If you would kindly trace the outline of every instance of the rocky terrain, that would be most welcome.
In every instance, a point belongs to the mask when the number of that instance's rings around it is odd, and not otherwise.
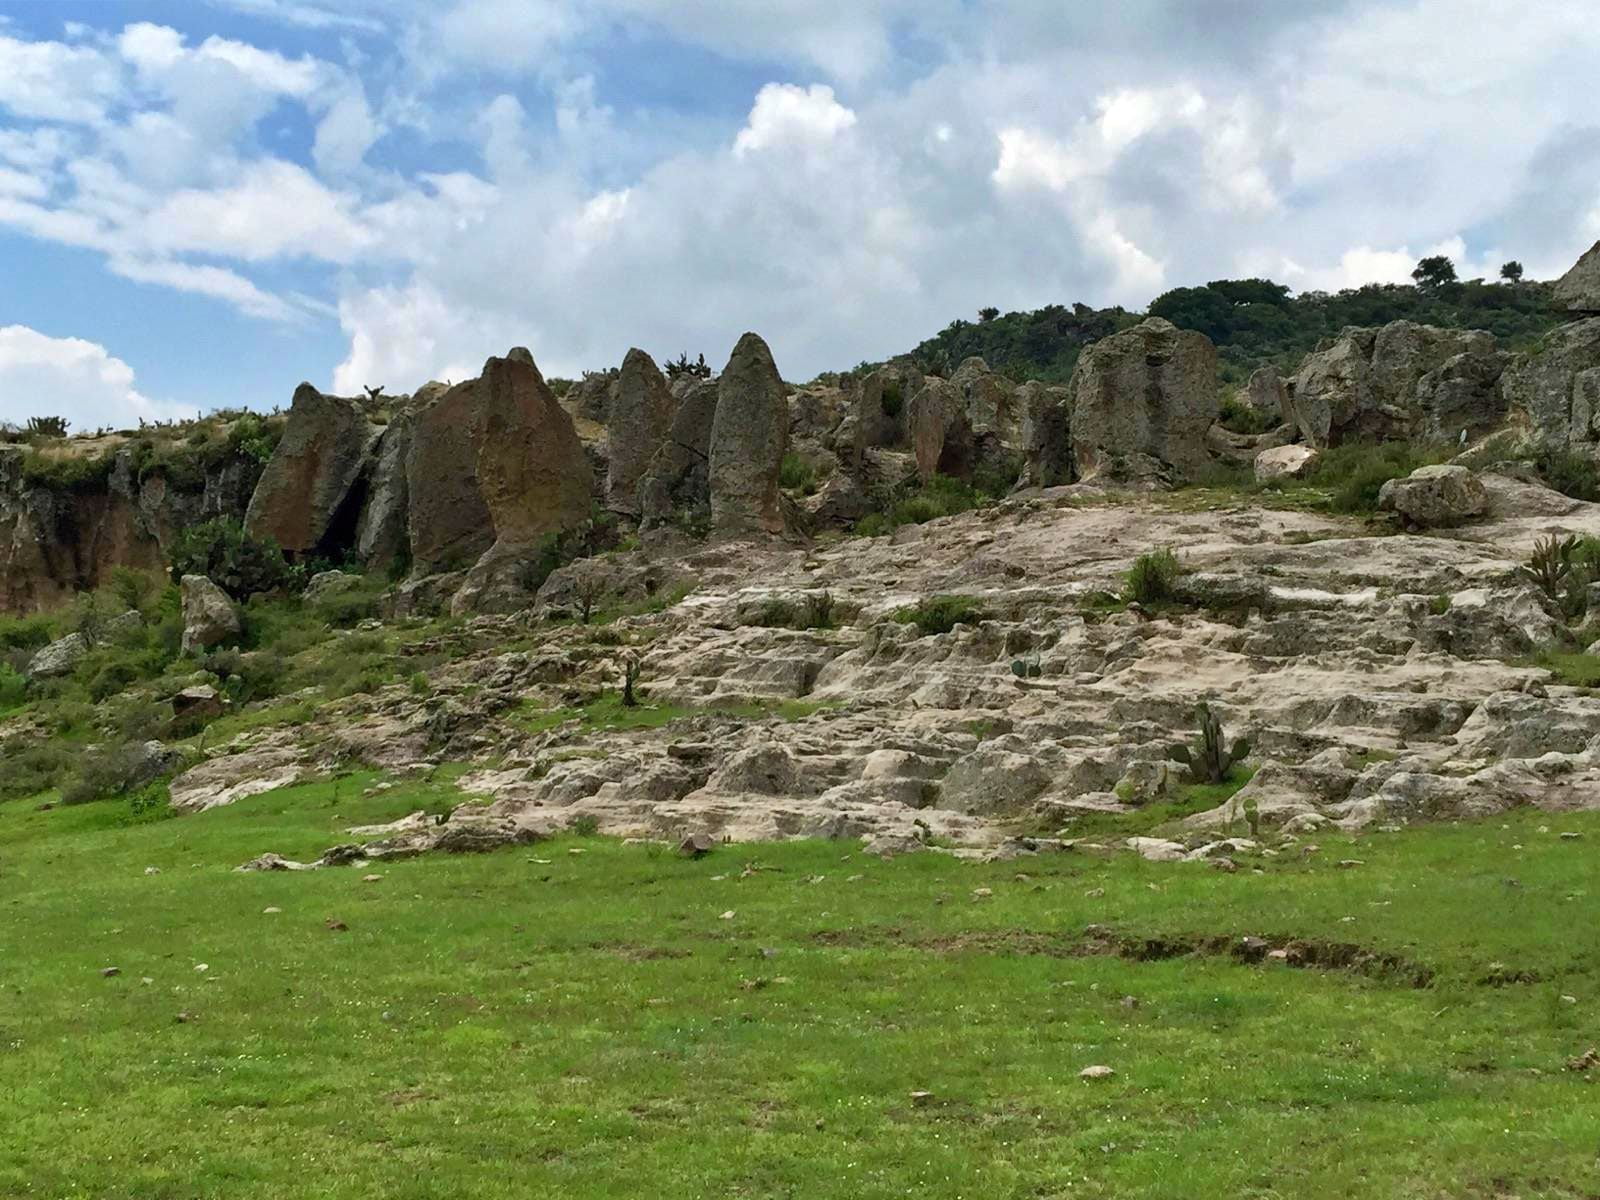
[[[1097,840],[1159,859],[1229,860],[1240,843],[1536,806],[1554,811],[1600,807],[1600,700],[1589,689],[1591,546],[1600,546],[1600,505],[1567,493],[1600,453],[1600,246],[1553,289],[1567,320],[1532,351],[1508,351],[1491,334],[1402,323],[1348,331],[1309,354],[1290,378],[1263,367],[1235,397],[1220,394],[1215,349],[1204,335],[1153,317],[1088,345],[1069,384],[1015,383],[972,358],[943,378],[900,360],[823,385],[785,385],[765,341],[746,333],[716,377],[680,370],[670,381],[644,352],[557,395],[524,348],[488,360],[479,379],[356,401],[302,387],[272,425],[241,416],[207,431],[199,464],[134,433],[85,444],[0,447],[0,604],[25,615],[106,584],[116,570],[175,566],[181,532],[210,516],[238,521],[243,539],[308,568],[292,607],[370,592],[372,610],[315,652],[331,660],[379,638],[388,672],[357,689],[243,696],[237,670],[194,658],[217,647],[265,655],[263,599],[222,571],[184,574],[180,595],[184,660],[124,686],[224,735],[146,747],[174,809],[187,815],[362,762],[398,773],[455,770],[460,807],[355,832],[319,864],[530,840],[568,826],[649,839],[865,838],[873,850],[1009,855]],[[97,625],[29,651],[28,694],[50,699],[113,633]],[[1370,485],[1367,503],[1336,503],[1335,465],[1356,463]],[[26,703],[0,722],[8,753],[44,728]],[[1256,434],[1222,423],[1223,401],[1264,417]],[[1197,742],[1202,703],[1236,752]],[[1209,777],[1192,765],[1202,750],[1238,758]],[[262,846],[261,868],[306,867]]]

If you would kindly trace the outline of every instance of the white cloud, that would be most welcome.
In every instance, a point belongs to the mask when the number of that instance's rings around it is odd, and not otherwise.
[[[345,175],[357,169],[382,131],[372,114],[364,94],[358,90],[352,90],[334,101],[316,128],[312,156],[318,168],[326,174]]]
[[[174,406],[153,401],[136,390],[134,369],[96,343],[73,337],[55,338],[21,324],[0,327],[0,420],[21,424],[31,416],[57,415],[66,417],[77,430],[131,425],[139,419],[158,420],[180,415]]]
[[[734,157],[778,147],[815,147],[823,145],[856,124],[856,113],[836,101],[832,87],[818,84],[805,88],[787,84],[769,83],[759,91],[745,127],[738,134],[734,143]]]
[[[99,121],[121,90],[122,82],[117,66],[96,49],[55,42],[30,42],[0,35],[0,109],[8,109],[20,117],[39,120],[83,123]]]

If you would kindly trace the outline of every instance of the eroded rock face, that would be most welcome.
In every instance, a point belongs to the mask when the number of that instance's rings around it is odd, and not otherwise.
[[[257,537],[273,539],[288,555],[309,554],[320,548],[362,472],[374,432],[359,401],[325,394],[304,382],[295,391],[284,433],[252,495],[245,521],[247,531]],[[347,523],[354,529],[354,513]]]
[[[1552,303],[1559,309],[1570,313],[1589,315],[1600,314],[1600,242],[1596,242],[1558,282],[1552,288]]]
[[[638,488],[654,456],[670,436],[677,403],[664,376],[647,353],[634,347],[626,355],[609,408],[609,456],[606,482],[608,505],[614,511],[637,517],[640,511]]]
[[[1446,527],[1459,524],[1485,512],[1488,506],[1488,493],[1476,476],[1465,467],[1454,465],[1424,466],[1403,479],[1392,479],[1383,484],[1379,494],[1379,508],[1399,514],[1411,524],[1421,528]]]
[[[1071,433],[1072,394],[1070,388],[1034,381],[1022,384],[1015,395],[1021,413],[1020,440],[1024,463],[1020,485],[1048,487],[1072,482],[1075,476],[1075,462],[1072,450]]]
[[[931,375],[912,399],[909,418],[910,438],[919,476],[925,483],[936,475],[964,478],[970,477],[975,456],[973,436],[961,394],[951,382]]]
[[[26,674],[33,679],[45,679],[61,677],[70,674],[88,653],[91,647],[89,639],[79,632],[73,632],[42,647],[27,664]]]
[[[785,389],[766,343],[753,332],[742,335],[718,381],[718,398],[710,437],[709,480],[712,528],[715,533],[727,536],[783,533],[785,526],[779,503],[779,473],[786,448],[789,418]]]
[[[414,406],[425,405],[446,390],[443,385],[430,383],[413,397],[411,404],[396,411],[380,435],[376,448],[364,506],[357,526],[355,548],[357,554],[369,569],[383,569],[408,550],[408,496],[406,470],[414,426]]]
[[[1465,431],[1470,437],[1501,422],[1506,409],[1499,382],[1510,357],[1497,349],[1494,336],[1482,331],[1449,330],[1398,320],[1378,329],[1346,329],[1335,342],[1305,357],[1287,398],[1289,419],[1308,443],[1324,449],[1353,439],[1402,439],[1455,440]]]
[[[1600,441],[1600,317],[1565,324],[1547,335],[1536,353],[1505,372],[1503,387],[1515,419],[1525,426],[1529,439],[1540,448],[1554,450],[1589,447]]]
[[[414,413],[410,444],[406,451],[407,530],[413,573],[417,577],[471,566],[494,542],[495,530],[479,484],[477,444],[474,432],[479,426],[480,393],[477,379],[458,384],[422,404]]]
[[[1084,480],[1105,481],[1165,474],[1179,480],[1193,478],[1212,460],[1204,438],[1218,415],[1215,348],[1203,334],[1178,328],[1162,318],[1150,318],[1139,325],[1096,342],[1085,350],[1074,374],[1071,433],[1078,475]]]
[[[240,618],[236,607],[226,593],[206,576],[184,575],[180,582],[183,629],[181,637],[181,651],[186,654],[237,639],[241,631]]]
[[[1240,398],[1246,407],[1269,425],[1275,425],[1285,420],[1288,407],[1287,385],[1273,366],[1263,366],[1254,371],[1240,393]]]
[[[676,517],[687,518],[700,511],[709,514],[710,497],[709,466],[711,434],[717,406],[718,384],[710,380],[697,379],[677,389],[679,404],[662,445],[655,451],[637,487],[642,529],[649,530],[670,522]]]

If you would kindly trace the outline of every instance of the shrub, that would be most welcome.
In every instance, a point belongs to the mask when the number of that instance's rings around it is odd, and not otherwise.
[[[1590,456],[1569,450],[1547,450],[1536,458],[1537,469],[1548,485],[1555,490],[1574,499],[1591,502],[1600,501],[1600,468]]]
[[[976,624],[985,619],[986,614],[979,600],[973,596],[943,594],[934,596],[898,610],[892,616],[899,623],[915,625],[922,636],[949,633],[959,624]]]
[[[1168,547],[1138,555],[1125,577],[1124,598],[1144,604],[1170,603],[1176,599],[1176,583],[1183,569],[1174,553]]]
[[[1330,507],[1335,511],[1352,514],[1377,512],[1379,492],[1385,482],[1408,475],[1417,468],[1442,462],[1449,456],[1449,449],[1436,446],[1417,446],[1404,442],[1350,443],[1325,451],[1317,469],[1307,482],[1330,491]]]
[[[816,489],[816,471],[812,463],[802,455],[792,452],[784,455],[780,467],[779,483],[784,489],[799,490],[808,494]]]
[[[24,432],[31,438],[63,438],[67,436],[69,423],[64,417],[51,415],[53,416],[39,416],[28,418]]]
[[[61,789],[62,805],[75,805],[124,794],[148,781],[149,760],[142,746],[132,741],[111,746],[86,750],[78,755],[76,769]]]
[[[0,712],[18,707],[25,703],[27,684],[24,676],[7,663],[0,663]]]
[[[1228,393],[1221,398],[1219,404],[1219,421],[1225,429],[1238,434],[1255,435],[1266,432],[1274,426],[1270,417],[1242,401],[1236,393]]]
[[[235,599],[244,599],[253,594],[290,586],[296,577],[273,539],[257,539],[246,533],[239,521],[218,518],[182,531],[175,540],[171,555],[171,569],[174,582],[187,574],[205,575]]]
[[[10,616],[0,615],[0,649],[35,650],[49,643],[55,636],[51,618],[43,614],[34,614],[29,616]]]
[[[52,787],[62,778],[73,761],[74,751],[60,741],[18,737],[0,743],[0,761],[6,765],[0,773],[0,801],[35,795]]]
[[[889,379],[884,382],[880,400],[881,411],[887,418],[897,418],[903,410],[904,400],[901,382],[897,379]]]

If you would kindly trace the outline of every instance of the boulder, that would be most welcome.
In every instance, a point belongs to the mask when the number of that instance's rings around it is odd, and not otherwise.
[[[912,399],[909,414],[909,432],[919,477],[925,482],[938,474],[964,479],[970,477],[975,456],[972,432],[961,395],[952,382],[931,375]]]
[[[1254,476],[1259,483],[1277,479],[1298,479],[1309,475],[1321,461],[1321,453],[1313,447],[1301,444],[1268,448],[1258,453],[1254,460]]]
[[[1498,350],[1493,335],[1480,331],[1451,330],[1399,320],[1377,329],[1347,328],[1337,339],[1305,357],[1287,395],[1288,417],[1305,441],[1322,449],[1354,439],[1458,439],[1465,430],[1470,436],[1499,424],[1506,409],[1499,382],[1510,357]]]
[[[742,335],[719,379],[717,402],[710,438],[709,481],[712,528],[718,534],[735,536],[758,533],[780,534],[785,528],[779,501],[779,474],[787,443],[788,419],[786,391],[765,341],[752,332]]]
[[[1070,388],[1031,381],[1017,389],[1016,400],[1021,415],[1020,440],[1024,463],[1022,483],[1026,486],[1048,487],[1073,482],[1074,464],[1071,439],[1071,418],[1072,396]]]
[[[207,719],[219,716],[225,711],[228,701],[212,686],[205,683],[186,688],[176,693],[171,700],[171,707],[175,718]]]
[[[257,483],[245,516],[245,528],[254,537],[274,539],[287,555],[307,555],[319,549],[339,517],[348,515],[347,527],[354,524],[354,513],[341,513],[347,501],[360,502],[351,492],[362,472],[374,433],[358,400],[324,394],[304,382],[295,391],[282,438]]]
[[[1017,400],[1017,385],[992,371],[983,358],[974,356],[964,359],[949,381],[960,394],[968,423],[976,438],[990,438],[1001,447],[1016,448],[1021,444],[1022,415]]]
[[[1600,442],[1600,317],[1565,324],[1548,334],[1535,354],[1507,370],[1501,384],[1514,419],[1526,429],[1529,440],[1539,449],[1564,450]]]
[[[1250,411],[1255,414],[1269,427],[1282,423],[1286,418],[1288,399],[1286,384],[1273,366],[1263,366],[1254,371],[1238,396],[1239,401]]]
[[[25,674],[32,679],[45,679],[61,677],[71,673],[88,653],[91,647],[89,639],[79,632],[74,632],[52,642],[37,651],[28,663]]]
[[[1488,493],[1476,476],[1465,467],[1454,465],[1439,465],[1419,468],[1406,478],[1386,481],[1379,492],[1379,506],[1381,510],[1396,512],[1412,525],[1425,528],[1455,525],[1484,513],[1488,506]]]
[[[1576,314],[1600,314],[1600,242],[1596,242],[1552,288],[1551,299],[1554,306],[1561,311]]]
[[[478,402],[471,436],[477,445],[477,480],[496,538],[472,568],[452,601],[452,612],[515,610],[530,599],[527,565],[541,554],[544,537],[577,527],[591,517],[593,478],[589,460],[568,413],[556,401],[527,350],[519,347],[503,358],[489,358],[477,383]]]
[[[449,390],[443,384],[430,382],[414,395],[410,405],[397,410],[379,437],[367,489],[366,502],[357,525],[355,551],[368,568],[385,568],[407,551],[408,494],[406,472],[413,432],[415,411]]]
[[[1074,374],[1071,429],[1077,472],[1083,480],[1106,480],[1155,475],[1181,480],[1193,479],[1211,460],[1204,437],[1218,415],[1215,348],[1202,333],[1180,329],[1161,318],[1149,318],[1139,325],[1095,342],[1084,351]]]
[[[359,588],[362,583],[362,576],[337,570],[330,570],[317,573],[308,582],[303,593],[303,599],[308,603],[313,603]]]
[[[669,437],[677,404],[665,378],[649,355],[639,348],[628,350],[610,405],[609,422],[609,456],[606,480],[607,503],[611,510],[638,517],[640,509],[638,486],[654,456]]]
[[[181,638],[181,651],[185,654],[220,644],[238,637],[241,631],[240,619],[236,607],[226,593],[208,578],[200,575],[184,575],[180,582],[180,590],[183,627]]]
[[[675,514],[685,516],[708,509],[710,498],[708,470],[711,432],[717,406],[718,384],[712,380],[696,379],[674,390],[679,402],[664,442],[655,451],[638,484],[638,504],[642,529],[650,529],[672,521]]]
[[[494,542],[494,527],[478,484],[477,445],[473,431],[479,426],[480,389],[478,380],[468,380],[432,397],[414,411],[410,444],[405,451],[405,482],[408,537],[413,574],[418,577],[461,569],[474,563]]]

